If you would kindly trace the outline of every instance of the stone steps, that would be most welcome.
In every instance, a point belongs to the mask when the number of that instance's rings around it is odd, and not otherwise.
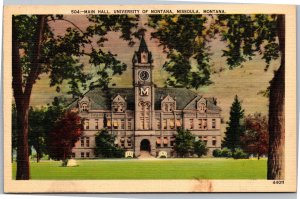
[[[137,158],[142,159],[155,159],[155,157],[154,157],[147,151],[140,151],[140,156]]]

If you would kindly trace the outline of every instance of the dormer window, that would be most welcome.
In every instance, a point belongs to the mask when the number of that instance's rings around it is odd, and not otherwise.
[[[171,112],[176,110],[176,101],[174,100],[175,98],[174,99],[168,95],[169,96],[164,97],[166,98],[161,98],[162,100],[161,105],[161,109],[165,112]]]
[[[207,109],[206,99],[202,98],[198,101],[197,105],[197,109],[198,109],[200,113],[205,113]]]
[[[88,112],[90,108],[90,99],[88,97],[84,97],[82,98],[78,101],[78,105],[80,112]]]
[[[86,112],[88,111],[88,104],[86,103],[82,103],[81,106],[81,111]]]
[[[199,106],[199,110],[201,113],[205,113],[206,111],[206,105],[203,103],[202,102]]]
[[[124,112],[126,109],[126,100],[125,102],[126,97],[125,99],[119,95],[118,95],[113,99],[112,104],[112,110],[115,112]]]

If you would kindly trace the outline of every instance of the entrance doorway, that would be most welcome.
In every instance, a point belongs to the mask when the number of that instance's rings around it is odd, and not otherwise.
[[[140,144],[140,151],[145,151],[150,152],[151,149],[150,142],[148,139],[143,139]]]

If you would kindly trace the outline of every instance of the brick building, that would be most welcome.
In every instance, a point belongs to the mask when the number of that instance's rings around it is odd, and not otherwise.
[[[215,148],[221,148],[221,118],[220,114],[221,110],[218,106],[215,98],[205,98],[190,90],[183,88],[157,88],[152,81],[152,54],[148,49],[144,38],[142,38],[138,51],[135,52],[132,60],[133,64],[133,87],[129,88],[110,88],[105,91],[99,88],[92,89],[86,93],[79,99],[71,104],[71,107],[78,108],[81,117],[85,119],[84,130],[82,138],[78,141],[73,149],[73,156],[76,158],[94,158],[95,135],[99,130],[103,128],[103,121],[105,116],[107,121],[107,127],[116,137],[115,144],[122,147],[126,150],[133,151],[135,156],[139,157],[141,151],[148,151],[154,158],[161,151],[166,151],[169,157],[176,155],[173,150],[175,136],[177,128],[189,129],[197,138],[206,142],[210,155]]]

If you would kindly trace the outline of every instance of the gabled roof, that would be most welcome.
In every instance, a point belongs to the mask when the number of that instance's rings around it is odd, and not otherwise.
[[[134,88],[110,88],[104,91],[100,88],[93,88],[84,94],[84,96],[89,97],[91,101],[91,109],[110,110],[111,106],[112,99],[118,95],[122,96],[124,99],[126,96],[127,109],[134,110],[135,101],[134,94]],[[183,88],[155,88],[155,110],[161,110],[161,99],[163,99],[169,95],[174,99],[176,96],[176,110],[191,110],[196,109],[197,102],[201,97],[194,92],[190,90]],[[207,101],[207,106],[208,110],[217,111],[221,110],[215,103],[215,98],[205,98]],[[70,108],[77,106],[77,100],[70,104]]]

